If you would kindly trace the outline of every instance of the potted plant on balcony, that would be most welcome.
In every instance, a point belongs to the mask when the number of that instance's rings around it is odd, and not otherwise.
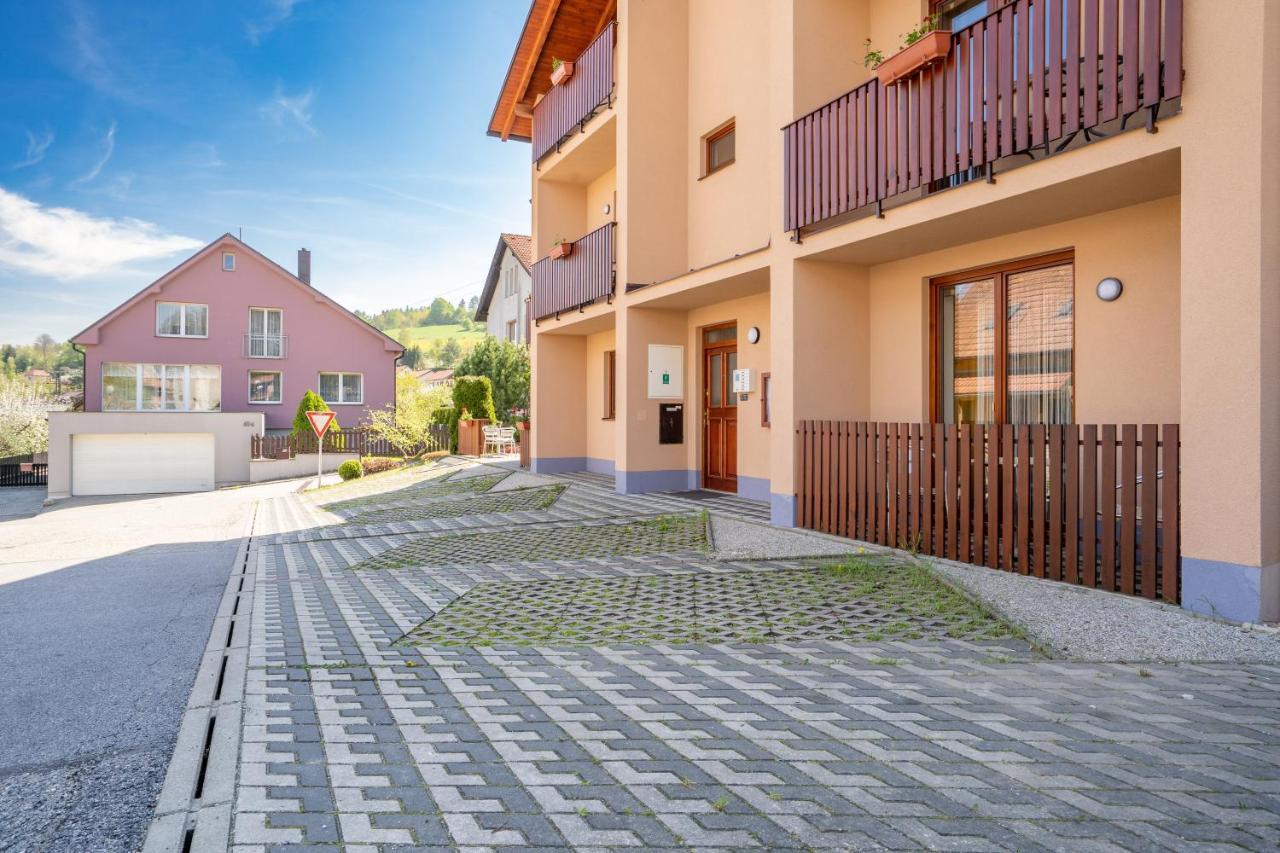
[[[557,86],[562,85],[570,79],[573,73],[574,67],[574,63],[564,61],[558,58],[553,57],[552,62],[552,72],[550,76],[552,85]]]
[[[572,254],[573,246],[573,242],[562,239],[556,240],[551,249],[549,255],[552,259],[559,260],[566,259]]]
[[[937,13],[926,17],[903,37],[903,48],[886,59],[881,51],[872,48],[869,38],[866,43],[865,65],[874,69],[882,85],[887,86],[924,68],[946,57],[951,50],[951,31],[941,28],[941,15]]]

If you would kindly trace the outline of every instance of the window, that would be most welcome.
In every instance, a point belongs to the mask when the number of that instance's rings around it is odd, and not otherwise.
[[[1008,0],[935,0],[931,5],[931,11],[941,14],[941,26],[954,32],[967,27],[991,12],[1007,4]]]
[[[1073,303],[1073,254],[1067,252],[933,280],[934,418],[945,423],[1068,424],[1073,420],[1073,312],[1063,307]]]
[[[616,413],[616,351],[606,351],[604,355],[603,370],[604,383],[603,388],[603,419],[608,420],[615,419]]]
[[[766,372],[761,374],[761,426],[766,427],[771,427],[771,374]]]
[[[235,271],[235,254],[231,252],[224,252],[222,256],[222,270],[228,272]]]
[[[735,159],[735,120],[731,120],[704,137],[703,168],[703,177],[709,175],[733,163]]]
[[[277,371],[249,371],[249,393],[248,402],[254,404],[278,404],[282,402],[282,373]]]
[[[517,321],[515,320],[511,320],[506,322],[506,340],[512,342],[518,342]]]
[[[361,373],[320,373],[319,378],[319,394],[326,403],[356,405],[361,404],[363,400],[362,390],[363,378]]]
[[[156,302],[156,332],[157,336],[178,337],[208,337],[208,305],[170,302]]]
[[[102,411],[166,411],[199,412],[220,411],[221,369],[219,365],[193,365],[114,363],[103,363],[102,368]]]
[[[250,324],[248,356],[259,358],[283,358],[282,310],[274,308],[250,308]]]

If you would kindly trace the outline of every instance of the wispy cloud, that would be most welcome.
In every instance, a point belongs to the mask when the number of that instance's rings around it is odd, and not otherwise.
[[[90,170],[73,182],[75,184],[84,184],[92,181],[97,178],[113,155],[114,151],[117,126],[116,122],[113,122],[105,135],[103,143],[103,151]]]
[[[179,235],[164,233],[154,224],[130,218],[102,218],[69,208],[43,206],[23,196],[0,188],[0,265],[17,271],[67,280],[93,275],[137,261],[154,259],[200,248],[201,241]]]
[[[314,96],[314,90],[310,89],[298,95],[286,95],[281,86],[277,83],[273,98],[259,108],[262,115],[281,127],[297,127],[312,136],[319,135],[312,122],[311,106]]]
[[[47,129],[39,134],[26,130],[28,141],[25,158],[14,164],[12,168],[17,169],[28,167],[37,164],[43,160],[55,137],[52,130]]]
[[[92,14],[83,3],[74,0],[70,4],[70,25],[68,36],[70,51],[71,70],[75,76],[103,95],[134,105],[146,105],[149,97],[136,85],[132,85],[124,80],[121,73],[121,64],[109,42],[99,33]]]
[[[256,46],[260,43],[263,37],[284,24],[292,17],[295,8],[306,0],[268,0],[266,12],[260,19],[246,23],[245,29],[248,40]]]
[[[418,195],[401,191],[390,187],[373,183],[367,183],[368,187],[404,200],[450,213],[464,215],[502,226],[508,226],[507,222],[486,212],[467,208]]]

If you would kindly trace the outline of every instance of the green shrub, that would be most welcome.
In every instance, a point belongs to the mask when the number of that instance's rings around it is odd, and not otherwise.
[[[487,376],[460,376],[455,378],[453,393],[454,408],[460,410],[467,409],[473,418],[486,419],[492,423],[497,421],[491,382]]]
[[[306,414],[309,411],[330,411],[330,408],[315,391],[307,390],[301,398],[297,408],[291,432],[293,436],[313,434],[312,428]],[[328,429],[332,431],[337,430],[339,426],[336,417]]]
[[[398,457],[365,457],[360,460],[364,475],[369,475],[399,468],[405,466],[405,460]]]
[[[357,460],[347,460],[339,465],[337,471],[341,479],[345,481],[361,477],[363,474],[362,464]]]

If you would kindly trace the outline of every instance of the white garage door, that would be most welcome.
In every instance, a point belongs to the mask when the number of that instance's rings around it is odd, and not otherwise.
[[[214,436],[210,433],[142,433],[138,434],[85,434],[72,436],[72,495],[102,495],[158,493],[212,490],[214,486]]]

